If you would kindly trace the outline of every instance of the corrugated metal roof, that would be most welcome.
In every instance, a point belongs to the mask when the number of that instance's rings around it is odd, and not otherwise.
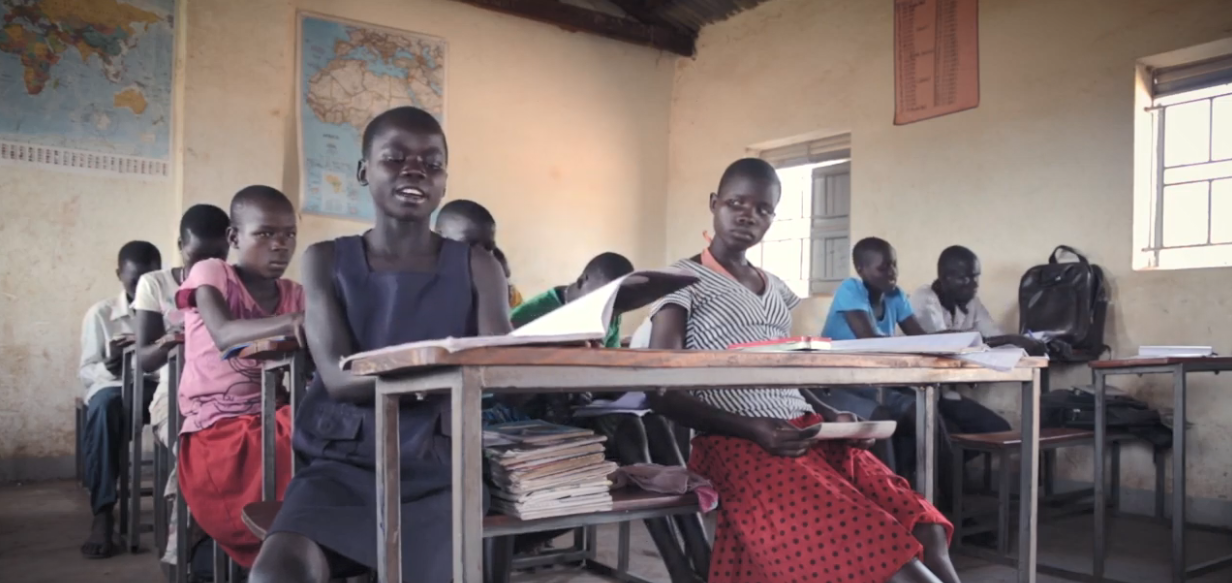
[[[705,25],[721,21],[740,12],[755,7],[767,0],[668,0],[652,10],[654,14],[666,23],[676,27],[694,31],[698,31]]]

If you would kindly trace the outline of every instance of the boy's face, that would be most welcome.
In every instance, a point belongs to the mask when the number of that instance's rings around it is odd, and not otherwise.
[[[161,262],[157,261],[149,263],[140,263],[126,260],[119,267],[116,272],[117,277],[122,284],[128,297],[134,297],[135,295],[137,284],[141,276],[147,273],[161,269]]]
[[[240,208],[228,233],[231,246],[238,251],[238,264],[247,270],[269,279],[279,278],[285,273],[296,248],[297,227],[295,212],[284,206],[266,202],[257,202]]]
[[[711,195],[710,209],[714,217],[713,226],[717,237],[731,248],[746,249],[760,243],[773,221],[777,204],[781,194],[780,188],[777,182],[740,176],[736,176],[725,183],[717,193]]]
[[[180,240],[180,247],[182,262],[185,267],[190,267],[198,262],[214,258],[226,260],[229,252],[230,244],[225,236],[216,238],[202,238],[189,231],[186,239]]]
[[[360,162],[357,174],[358,181],[368,184],[375,206],[385,215],[398,220],[427,222],[444,197],[447,177],[447,162],[444,138],[438,133],[419,131],[395,120],[389,122],[374,134],[367,159]]]
[[[952,261],[940,270],[939,277],[943,291],[957,303],[965,305],[975,298],[979,285],[979,278],[981,273],[980,262],[976,259],[972,261],[960,260]]]
[[[610,283],[614,280],[606,275],[594,274],[583,274],[579,281],[578,289],[580,293],[578,297],[586,295]]]
[[[857,272],[867,287],[874,289],[882,293],[889,293],[897,287],[897,274],[896,253],[892,247],[886,252],[870,252],[864,265],[857,268]]]

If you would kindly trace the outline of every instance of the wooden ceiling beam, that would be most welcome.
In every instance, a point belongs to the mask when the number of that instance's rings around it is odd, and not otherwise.
[[[694,56],[696,35],[656,24],[635,21],[593,11],[552,0],[455,0],[474,6],[559,26],[565,30],[586,32],[617,40],[651,47],[689,57]]]

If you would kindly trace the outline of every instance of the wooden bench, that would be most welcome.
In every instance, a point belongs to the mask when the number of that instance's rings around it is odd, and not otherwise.
[[[1012,501],[1011,456],[1022,448],[1022,434],[1018,431],[981,434],[954,434],[950,436],[953,456],[953,499],[952,520],[954,524],[953,545],[956,550],[963,546],[963,538],[988,530],[964,528],[963,520],[989,514],[985,507],[969,513],[965,508],[963,497],[965,453],[969,451],[981,453],[984,458],[984,491],[992,491],[992,459],[994,455],[998,458],[997,515],[996,535],[999,555],[1009,555],[1009,525]],[[1067,493],[1059,497],[1054,494],[1054,485],[1056,450],[1063,447],[1094,445],[1094,431],[1066,428],[1040,428],[1039,446],[1044,467],[1042,474],[1044,501],[1055,501],[1062,497],[1068,500],[1078,500],[1092,496],[1095,488],[1102,488],[1103,484],[1094,484],[1092,489]],[[1113,434],[1108,436],[1108,441],[1112,446],[1112,467],[1111,502],[1115,505],[1119,499],[1120,443],[1131,438],[1128,434]]]
[[[587,555],[579,557],[587,569],[598,574],[636,583],[645,581],[628,573],[629,559],[629,525],[632,521],[700,512],[696,495],[692,493],[681,495],[651,493],[638,489],[627,488],[613,491],[613,507],[611,511],[528,520],[523,520],[507,515],[490,515],[484,518],[484,539],[500,539],[492,553],[492,565],[505,565],[495,573],[489,574],[488,581],[506,581],[512,558],[512,536],[517,535],[585,527],[589,529],[603,524],[620,523],[621,527],[617,566],[613,567],[597,562],[592,544]],[[253,534],[264,540],[282,505],[280,501],[251,503],[243,509],[242,520]]]

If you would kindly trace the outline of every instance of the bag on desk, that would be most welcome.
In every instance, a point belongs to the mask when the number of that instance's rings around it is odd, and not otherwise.
[[[1107,395],[1105,399],[1106,405],[1106,425],[1109,431],[1128,433],[1145,440],[1157,447],[1167,448],[1171,446],[1171,431],[1163,424],[1160,413],[1145,403],[1131,397]],[[1040,400],[1040,427],[1058,427],[1093,430],[1095,426],[1095,398],[1092,393],[1076,389],[1058,389],[1042,394]]]
[[[1020,334],[1035,333],[1047,335],[1049,341],[1049,357],[1060,362],[1083,362],[1096,359],[1107,347],[1103,342],[1108,293],[1102,269],[1073,248],[1062,245],[1054,250],[1047,263],[1030,268],[1021,278],[1019,292]],[[1063,251],[1077,257],[1077,262],[1059,262],[1058,257]]]

